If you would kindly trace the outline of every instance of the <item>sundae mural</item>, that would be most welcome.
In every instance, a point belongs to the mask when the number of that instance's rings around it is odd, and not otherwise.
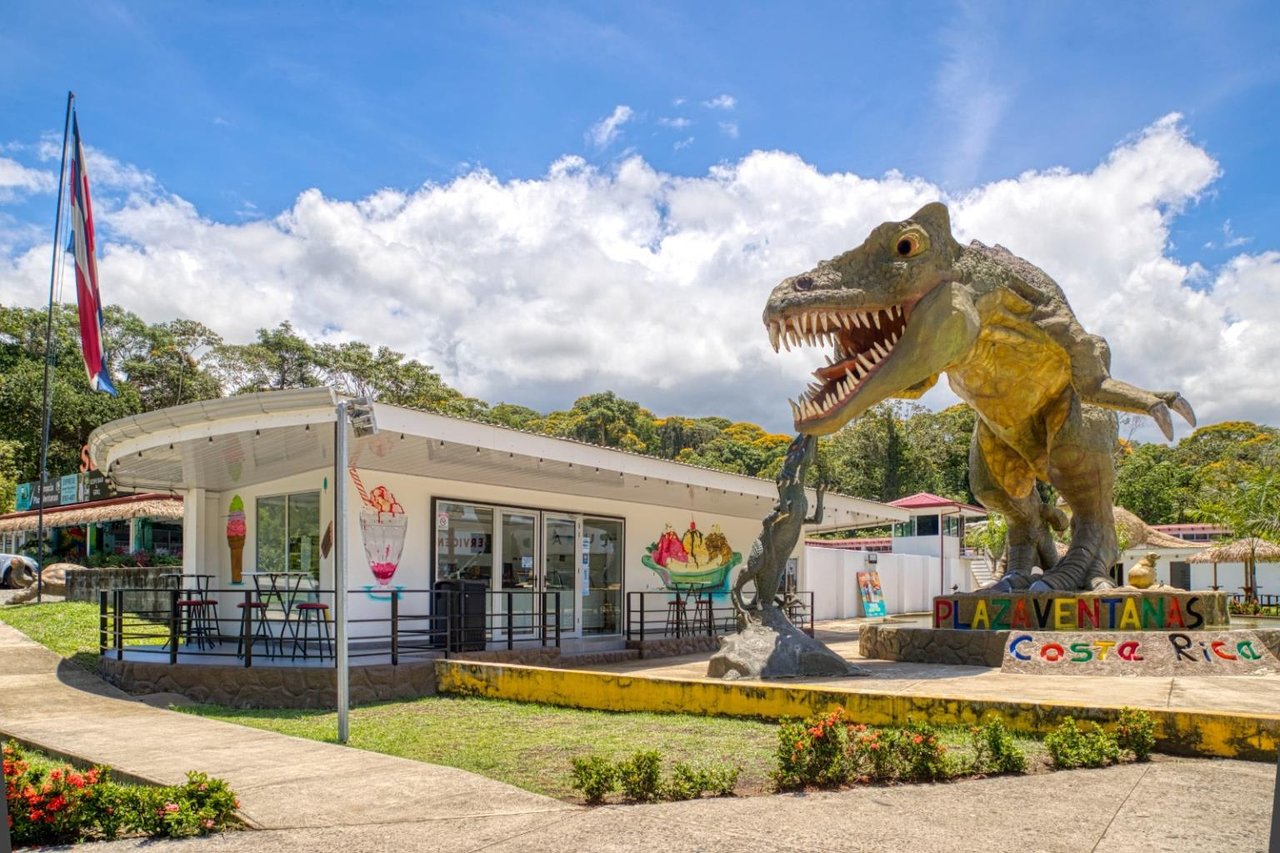
[[[385,486],[378,486],[370,490],[366,489],[356,469],[352,467],[348,471],[363,504],[360,514],[360,526],[365,554],[375,583],[365,586],[366,595],[377,600],[388,600],[391,582],[400,562],[408,526],[407,514],[402,506]],[[403,585],[396,585],[394,589],[403,589]]]
[[[742,555],[732,549],[718,524],[705,534],[697,528],[695,521],[691,520],[688,529],[681,534],[668,524],[657,540],[646,548],[648,553],[641,558],[642,564],[659,575],[668,590],[682,590],[697,586],[714,594],[727,594],[732,573],[742,560]]]

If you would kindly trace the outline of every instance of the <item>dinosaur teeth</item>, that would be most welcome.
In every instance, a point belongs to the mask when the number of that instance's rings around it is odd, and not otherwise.
[[[865,353],[858,353],[857,358],[858,362],[869,372],[874,366],[874,362],[869,359]]]
[[[779,351],[781,332],[781,326],[776,322],[771,322],[768,326],[768,332],[770,344],[772,348],[775,352]]]
[[[882,357],[888,356],[889,350],[885,348],[881,342],[877,342],[873,344],[874,351]]]
[[[876,329],[879,330],[881,327],[880,313],[878,310],[872,313],[872,318]]]

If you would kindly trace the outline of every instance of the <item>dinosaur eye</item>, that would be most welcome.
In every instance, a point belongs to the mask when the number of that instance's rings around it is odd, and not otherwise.
[[[912,230],[903,233],[899,238],[896,244],[896,252],[899,257],[908,258],[918,255],[928,248],[927,238],[923,232],[918,230]]]

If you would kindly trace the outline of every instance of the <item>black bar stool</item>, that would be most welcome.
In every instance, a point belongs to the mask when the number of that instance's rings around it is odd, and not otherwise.
[[[321,661],[327,656],[333,659],[334,653],[328,618],[328,605],[320,602],[303,602],[293,605],[298,614],[294,622],[294,638],[292,659],[296,660],[300,648],[304,659],[309,656],[308,647],[314,625],[314,638]]]
[[[258,640],[262,640],[268,658],[274,658],[276,654],[272,650],[272,638],[266,617],[267,604],[260,601],[245,602],[241,601],[236,605],[241,611],[240,623],[241,627],[237,650],[237,658],[243,658],[245,654],[245,637],[249,636],[249,644],[256,644]]]

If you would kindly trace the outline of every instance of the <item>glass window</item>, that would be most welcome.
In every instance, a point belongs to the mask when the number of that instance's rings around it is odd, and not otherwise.
[[[442,501],[436,504],[437,525],[436,538],[436,579],[462,579],[483,581],[488,588],[492,584],[494,515],[492,508]],[[442,527],[440,523],[447,515],[447,527]]]
[[[950,515],[944,517],[944,535],[958,537],[961,535],[961,516]]]
[[[915,536],[937,536],[939,531],[937,515],[927,515],[915,517]]]
[[[893,524],[893,536],[899,538],[914,536],[914,526],[912,520]]]
[[[319,545],[320,533],[319,516],[320,492],[305,492],[293,494],[258,498],[256,504],[257,569],[264,572],[271,571],[306,572],[316,579],[319,575]]]

